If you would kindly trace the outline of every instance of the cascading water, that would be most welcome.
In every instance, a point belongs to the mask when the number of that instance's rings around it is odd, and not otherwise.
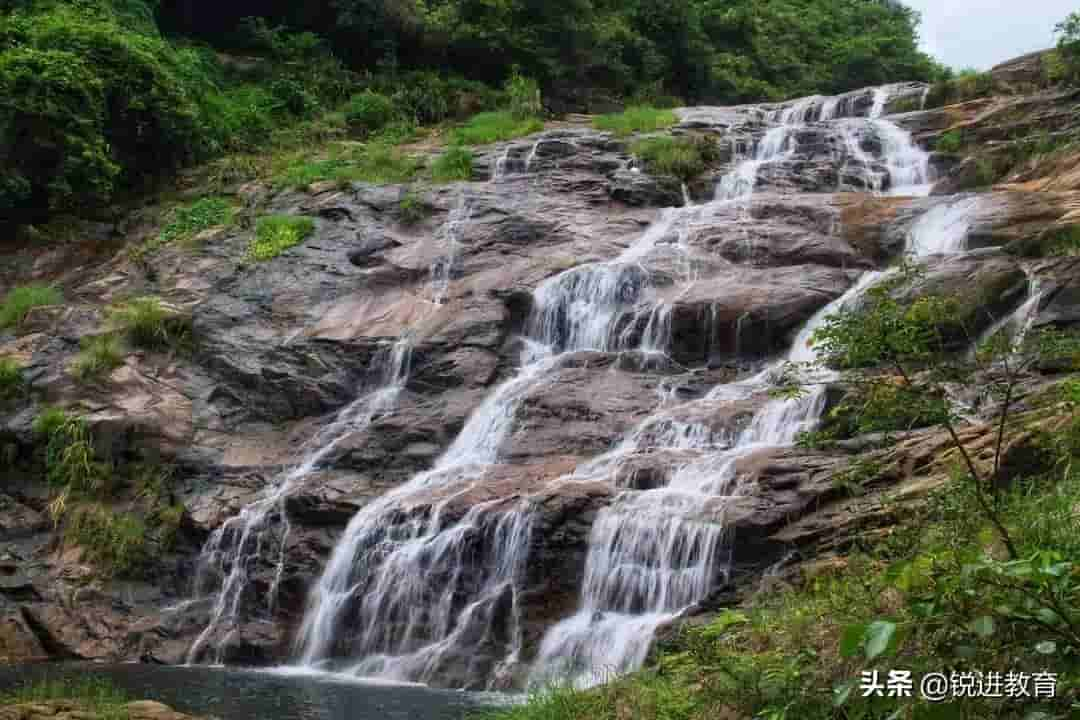
[[[577,685],[591,685],[642,665],[657,628],[704,599],[724,573],[724,499],[738,493],[738,461],[764,449],[791,445],[802,431],[812,429],[824,409],[827,385],[836,375],[820,369],[809,391],[795,399],[766,399],[746,426],[732,437],[717,438],[715,433],[669,421],[663,409],[643,423],[611,452],[579,468],[568,481],[605,481],[614,485],[623,461],[658,449],[699,451],[697,457],[676,468],[662,488],[625,491],[598,516],[592,528],[578,612],[552,627],[544,636],[529,681],[534,685],[570,679]],[[867,272],[843,295],[819,311],[799,332],[786,358],[748,379],[714,388],[704,402],[723,404],[767,396],[772,376],[788,363],[806,367],[817,362],[811,338],[828,316],[856,302],[885,273]],[[752,194],[760,164],[780,159],[790,137],[790,124],[770,129],[750,161],[745,161],[722,181],[717,196],[728,199]],[[804,123],[816,115],[828,121],[851,105],[833,98],[810,98],[773,114],[772,119],[785,123]],[[925,255],[936,247],[925,235],[932,231],[933,217],[927,227],[918,227],[912,232],[910,252]],[[910,136],[895,134],[896,143],[884,142],[887,163],[891,154],[914,155]],[[889,99],[887,92],[876,92],[871,114],[879,116]],[[940,242],[947,252],[962,249],[963,237],[950,236]],[[893,184],[914,179],[918,176],[898,173]],[[886,123],[875,118],[866,122],[882,128]]]
[[[309,476],[342,440],[368,426],[375,417],[392,409],[407,379],[411,349],[408,339],[402,339],[389,347],[381,361],[376,361],[384,370],[381,382],[342,410],[331,424],[315,435],[306,445],[300,462],[279,476],[262,497],[244,508],[214,531],[201,552],[195,584],[195,598],[214,596],[214,602],[209,623],[190,648],[187,657],[189,663],[199,662],[212,641],[218,639],[211,662],[222,662],[220,636],[231,631],[239,620],[242,603],[253,590],[248,580],[253,566],[262,560],[266,545],[273,543],[278,546],[276,579],[269,592],[270,611],[275,600],[284,565],[286,540],[290,529],[284,501],[300,481]]]
[[[643,335],[634,345],[626,326],[638,316],[637,306],[648,290],[648,274],[638,261],[661,245],[675,224],[688,218],[681,210],[670,209],[614,261],[575,267],[545,281],[535,292],[518,372],[488,396],[432,470],[420,474],[361,510],[350,522],[312,594],[297,641],[303,664],[316,667],[343,666],[346,672],[399,680],[426,681],[453,666],[470,666],[457,678],[463,685],[477,675],[498,676],[500,667],[514,662],[521,645],[518,630],[499,630],[501,613],[510,616],[509,625],[517,628],[516,594],[529,541],[533,514],[527,502],[482,504],[469,509],[460,520],[452,520],[454,501],[482,482],[486,470],[497,462],[500,446],[512,428],[517,407],[528,392],[551,377],[563,355],[583,350],[614,351],[638,347],[652,353],[670,334],[670,309],[659,303],[650,313]],[[487,555],[474,557],[478,546]]]

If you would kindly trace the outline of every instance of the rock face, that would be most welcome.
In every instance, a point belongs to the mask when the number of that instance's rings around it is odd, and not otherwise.
[[[79,703],[63,700],[34,703],[14,704],[0,707],[0,720],[91,720],[100,716],[86,710]],[[122,709],[131,720],[195,720],[191,717],[175,711],[163,704],[151,701],[138,701],[125,704]]]
[[[681,109],[673,133],[715,136],[722,164],[688,187],[637,169],[625,142],[584,127],[565,127],[478,151],[474,182],[416,188],[425,218],[406,226],[397,212],[405,187],[316,187],[307,193],[236,187],[242,223],[207,233],[198,249],[165,247],[137,267],[120,248],[157,232],[139,213],[86,239],[111,252],[93,254],[80,244],[37,258],[28,276],[3,276],[3,286],[48,278],[65,288],[66,306],[38,309],[15,331],[0,333],[0,354],[19,360],[31,390],[5,406],[0,441],[17,468],[0,489],[0,658],[18,661],[42,657],[184,661],[194,645],[196,658],[247,664],[279,662],[314,643],[302,619],[312,611],[335,548],[358,537],[355,583],[367,591],[344,599],[325,660],[342,662],[375,646],[402,663],[398,674],[446,686],[521,686],[549,628],[578,610],[596,522],[631,495],[667,487],[696,462],[709,478],[727,473],[704,462],[736,442],[769,400],[767,391],[716,393],[788,351],[805,322],[853,287],[864,271],[883,269],[910,248],[923,220],[971,198],[891,196],[903,177],[877,113],[923,92],[917,85],[874,91],[779,105]],[[1072,328],[1080,324],[1075,258],[1026,258],[1050,228],[1070,227],[1080,202],[1073,191],[1013,185],[980,194],[952,231],[968,253],[923,257],[928,268],[918,284],[898,291],[904,301],[941,293],[963,295],[966,326],[978,334],[1021,305],[1034,285],[1042,292],[1033,325]],[[86,418],[99,450],[123,466],[147,462],[171,464],[170,502],[185,508],[173,543],[152,544],[150,561],[139,579],[110,577],[55,530],[49,516],[50,490],[40,478],[41,443],[32,422],[46,404],[66,406]],[[889,520],[880,507],[845,496],[833,481],[858,451],[815,452],[783,446],[748,453],[731,470],[738,497],[696,507],[692,521],[725,528],[732,542],[730,577],[748,579],[793,552],[840,545],[860,527]],[[67,371],[83,337],[100,331],[107,305],[127,296],[153,293],[191,314],[195,350],[186,354],[136,353],[96,384],[78,384]],[[313,217],[313,236],[267,264],[244,262],[252,217],[269,212]],[[928,142],[958,123],[989,136],[1001,103],[886,116]],[[933,454],[944,442],[924,434],[891,451],[882,483],[921,488],[934,480]],[[740,176],[782,120],[790,130],[779,153]],[[1025,99],[1027,111],[1060,123],[1063,94]],[[496,520],[527,515],[515,562],[502,566],[513,539]],[[117,510],[146,512],[135,481],[114,498]],[[369,617],[385,618],[386,648],[361,636]],[[935,155],[927,166],[950,178],[955,161]],[[1021,83],[1027,66],[998,71]],[[387,599],[386,607],[365,607],[367,596]],[[741,176],[744,192],[724,195]]]

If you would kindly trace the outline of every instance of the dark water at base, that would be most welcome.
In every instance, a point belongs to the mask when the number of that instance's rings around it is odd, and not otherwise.
[[[457,720],[475,716],[498,702],[498,698],[476,694],[429,689],[424,687],[374,684],[323,676],[302,676],[233,668],[173,667],[142,664],[106,665],[83,663],[63,663],[14,666],[0,666],[0,694],[18,685],[44,679],[82,679],[90,676],[107,678],[134,699],[159,701],[185,713],[224,720]]]

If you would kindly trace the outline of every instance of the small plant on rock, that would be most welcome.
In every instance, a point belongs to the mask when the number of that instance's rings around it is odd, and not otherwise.
[[[248,246],[247,256],[249,260],[256,262],[266,261],[275,258],[285,251],[299,244],[315,230],[314,220],[307,217],[278,215],[271,215],[259,219],[256,228],[256,236]]]
[[[72,374],[80,381],[84,382],[100,378],[123,364],[125,353],[123,346],[119,338],[109,332],[101,335],[85,338],[81,341],[82,348],[71,368]]]
[[[466,181],[471,179],[473,170],[473,154],[467,149],[456,145],[449,148],[432,163],[431,170],[432,179],[436,182]]]
[[[58,305],[63,302],[62,293],[55,287],[39,284],[33,284],[14,288],[8,292],[0,306],[0,329],[16,327],[21,324],[32,309],[38,307]]]

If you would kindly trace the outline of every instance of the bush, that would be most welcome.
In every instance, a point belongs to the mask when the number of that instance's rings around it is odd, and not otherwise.
[[[716,159],[716,146],[711,140],[665,137],[654,137],[636,141],[631,147],[631,152],[642,160],[649,171],[656,174],[673,176],[685,181],[690,180],[704,172],[708,163]]]
[[[46,440],[55,432],[68,422],[70,416],[63,410],[56,407],[46,407],[38,414],[33,423],[32,429],[36,435]]]
[[[97,379],[123,364],[125,355],[124,349],[119,339],[114,335],[107,333],[82,340],[82,348],[72,366],[71,371],[75,378],[83,382]]]
[[[286,250],[300,243],[314,231],[315,225],[312,218],[280,215],[273,215],[260,218],[256,227],[256,237],[248,246],[247,256],[249,260],[259,262],[273,259]]]
[[[109,320],[114,330],[122,335],[132,346],[152,350],[187,350],[191,341],[191,320],[163,304],[158,297],[146,296],[127,301],[111,309],[109,313]]]
[[[9,291],[0,305],[0,328],[11,328],[20,325],[32,309],[43,306],[60,305],[63,301],[63,296],[59,290],[51,286],[35,284],[15,288]]]
[[[205,197],[191,204],[173,209],[168,221],[159,234],[157,240],[158,245],[190,240],[201,232],[214,227],[231,225],[235,211],[232,205],[227,199],[218,197]]]
[[[456,145],[450,147],[432,163],[431,169],[432,179],[436,182],[466,181],[471,179],[473,171],[473,154],[467,149]]]
[[[408,155],[387,144],[372,142],[356,153],[353,166],[337,176],[339,180],[356,181],[378,184],[396,184],[408,182],[414,178],[423,166],[423,161]]]
[[[635,106],[626,109],[623,113],[603,115],[598,117],[594,120],[594,126],[600,130],[612,132],[617,135],[624,136],[639,132],[654,132],[676,124],[677,118],[674,112],[649,106]]]
[[[959,152],[963,144],[963,137],[960,130],[950,130],[939,137],[935,146],[936,151],[944,153],[955,153]]]
[[[382,129],[397,117],[397,112],[393,100],[385,95],[369,90],[352,98],[346,109],[346,119],[349,126],[352,131],[362,136],[369,135]]]
[[[511,139],[531,134],[543,130],[543,122],[534,117],[519,119],[509,111],[481,113],[471,118],[467,124],[455,131],[454,138],[455,143],[470,145],[482,145]]]
[[[65,512],[67,499],[72,496],[100,496],[110,489],[112,484],[112,468],[110,463],[99,460],[86,423],[81,418],[51,413],[47,416],[40,416],[35,424],[35,431],[48,430],[45,462],[47,478],[50,484],[60,489],[61,504],[50,506],[54,519],[59,519]]]

